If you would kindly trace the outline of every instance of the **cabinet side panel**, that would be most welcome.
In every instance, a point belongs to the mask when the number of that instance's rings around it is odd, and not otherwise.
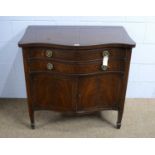
[[[130,63],[132,51],[132,49],[128,48],[130,49],[126,49],[126,60],[128,61],[125,61],[125,69],[124,73],[123,82],[121,90],[123,90],[121,92],[121,96],[119,104],[119,110],[123,111],[124,107],[124,105],[126,94],[127,87],[128,81],[128,77],[129,73]]]
[[[25,78],[26,84],[27,98],[29,108],[33,109],[31,108],[33,108],[31,95],[30,90],[30,79],[31,81],[29,74],[29,67],[27,59],[28,61],[28,50],[30,49],[26,48],[24,48],[22,49],[23,59],[24,66]]]

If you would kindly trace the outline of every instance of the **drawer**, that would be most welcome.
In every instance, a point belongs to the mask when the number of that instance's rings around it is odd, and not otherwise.
[[[94,73],[101,72],[115,71],[119,71],[123,72],[124,70],[124,62],[123,60],[119,61],[115,60],[109,60],[109,62],[108,67],[106,71],[104,71],[101,69],[102,63],[102,61],[97,61],[89,63],[64,63],[56,61],[44,60],[34,60],[30,62],[29,61],[29,66],[30,72],[52,72],[56,73],[73,74],[79,74]]]
[[[81,61],[81,60],[85,61],[101,59],[103,58],[103,51],[108,51],[110,55],[111,58],[116,59],[121,59],[125,58],[125,49],[123,48],[104,48],[100,49],[84,50],[72,50],[60,49],[42,48],[30,48],[29,53],[29,59],[48,59],[57,59],[73,61]]]

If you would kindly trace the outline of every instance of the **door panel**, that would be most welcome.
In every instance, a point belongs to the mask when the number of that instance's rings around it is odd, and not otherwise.
[[[121,75],[117,74],[106,74],[102,75],[89,77],[81,77],[79,81],[79,95],[78,106],[78,110],[85,110],[90,111],[94,109],[95,108],[111,108],[112,110],[113,106],[115,109],[118,105],[119,99],[120,99],[121,79]]]
[[[77,110],[81,110],[83,111],[90,108],[94,108],[98,106],[98,93],[97,91],[99,86],[98,85],[98,81],[96,77],[80,77],[79,80],[79,86],[78,95],[79,99],[78,101]]]
[[[122,82],[121,84],[122,79],[122,75],[116,74],[112,76],[113,75],[108,74],[107,75],[101,76],[99,78],[99,87],[98,92],[99,92],[98,94],[100,106],[111,107],[117,107],[118,105],[119,100],[121,96],[121,88]]]
[[[73,94],[74,88],[75,80],[71,79],[72,78],[67,78],[59,76],[56,76],[43,73],[45,74],[37,74],[33,75],[32,79],[31,83],[32,81],[31,87],[32,85],[32,96],[34,108],[50,109],[60,111],[73,111],[75,106],[73,103],[74,92]]]

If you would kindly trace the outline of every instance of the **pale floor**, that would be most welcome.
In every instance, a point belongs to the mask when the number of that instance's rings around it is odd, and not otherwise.
[[[122,122],[122,126],[120,130],[115,128],[117,113],[113,111],[103,111],[100,116],[97,114],[87,115],[78,117],[68,116],[63,116],[58,113],[55,113],[51,111],[40,111],[35,113],[36,119],[36,129],[34,130],[30,129],[29,124],[29,119],[26,101],[24,100],[0,100],[0,137],[60,137],[99,137],[97,138],[106,137],[155,137],[155,99],[127,99],[126,101],[123,119]]]

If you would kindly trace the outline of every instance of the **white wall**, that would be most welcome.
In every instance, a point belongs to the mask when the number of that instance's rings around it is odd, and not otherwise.
[[[114,17],[68,17],[39,17],[2,17],[1,15],[0,20],[0,97],[21,98],[25,98],[26,96],[23,66],[21,51],[22,50],[18,48],[17,44],[24,32],[25,28],[29,25],[121,25],[125,27],[129,34],[134,40],[137,44],[135,49],[133,51],[129,80],[127,92],[127,97],[134,98],[155,98],[155,17],[127,17],[123,16],[119,17],[118,16]]]

